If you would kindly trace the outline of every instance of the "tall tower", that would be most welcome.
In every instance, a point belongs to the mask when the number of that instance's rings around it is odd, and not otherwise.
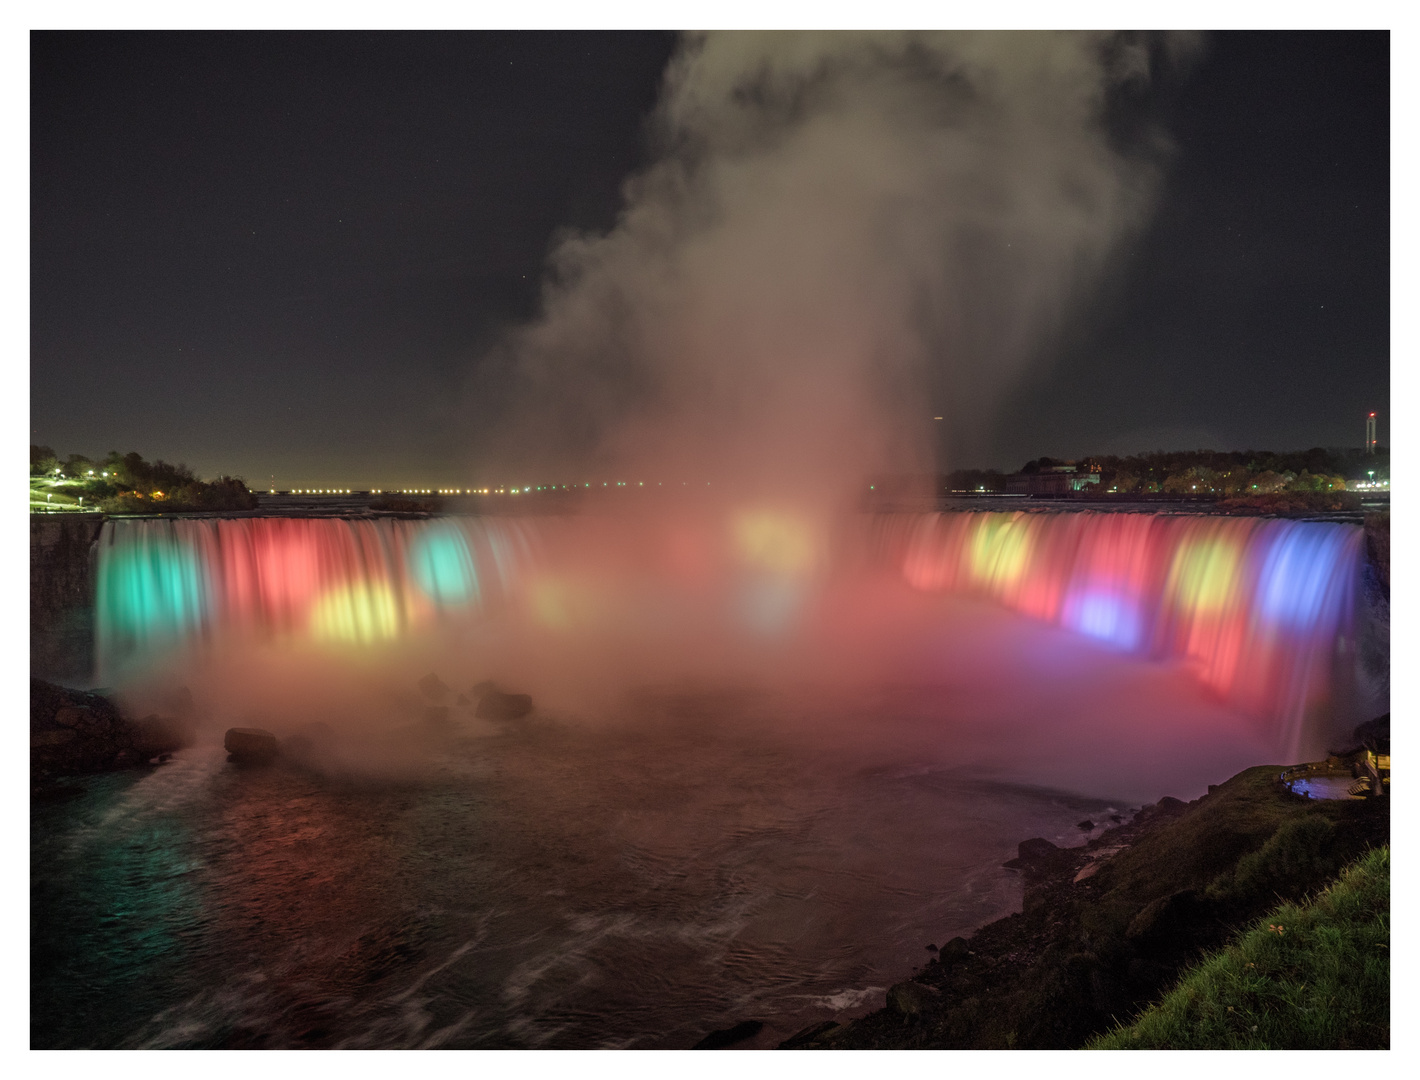
[[[1376,412],[1370,412],[1366,421],[1365,452],[1368,454],[1374,454],[1376,447]]]

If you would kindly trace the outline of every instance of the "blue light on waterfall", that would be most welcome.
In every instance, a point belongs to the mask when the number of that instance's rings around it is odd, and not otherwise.
[[[1139,646],[1142,634],[1141,620],[1137,605],[1127,598],[1108,591],[1087,591],[1071,600],[1063,614],[1062,622],[1071,629],[1126,650],[1134,650]]]
[[[408,559],[410,573],[421,590],[437,603],[448,605],[458,604],[476,600],[478,596],[478,578],[466,538],[456,526],[440,523],[429,527],[412,543]]]
[[[1323,611],[1334,568],[1347,541],[1346,533],[1335,527],[1305,523],[1286,523],[1281,526],[1282,534],[1268,549],[1259,578],[1258,589],[1258,610],[1266,620],[1299,629],[1311,629]]]

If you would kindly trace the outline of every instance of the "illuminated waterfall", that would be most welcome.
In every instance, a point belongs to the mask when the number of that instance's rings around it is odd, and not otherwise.
[[[832,575],[814,575],[820,554],[812,532],[788,527],[773,514],[738,514],[721,523],[663,530],[640,520],[569,523],[552,537],[546,521],[452,517],[418,521],[267,518],[109,521],[97,541],[96,649],[101,679],[113,679],[189,644],[258,640],[362,651],[503,611],[523,609],[535,632],[596,641],[636,631],[652,643],[717,622],[746,641],[783,643],[807,628],[801,617],[810,592],[832,587]],[[875,518],[876,547],[916,590],[975,594],[1138,657],[1177,661],[1243,712],[1272,721],[1279,752],[1292,756],[1341,728],[1357,695],[1355,612],[1364,534],[1354,525],[1224,517],[1084,512],[1038,513],[968,512]],[[711,567],[714,537],[720,535],[722,571]]]
[[[98,540],[96,615],[98,668],[106,679],[145,659],[189,641],[243,633],[261,638],[289,637],[336,645],[366,645],[395,640],[407,632],[446,620],[478,614],[507,596],[536,552],[535,536],[524,522],[459,518],[420,521],[250,518],[246,519],[126,520],[106,522]]]
[[[1363,531],[1354,525],[1262,519],[1115,513],[975,513],[917,514],[898,523],[893,548],[906,580],[916,589],[958,591],[988,597],[1028,615],[1057,624],[1138,656],[1182,660],[1208,686],[1248,711],[1276,721],[1283,751],[1295,755],[1311,720],[1344,708],[1345,685],[1337,678],[1354,646],[1352,627],[1362,557]]]

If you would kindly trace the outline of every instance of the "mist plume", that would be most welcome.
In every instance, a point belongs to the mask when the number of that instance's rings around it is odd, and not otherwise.
[[[1073,304],[1087,294],[1121,241],[1146,219],[1168,142],[1149,127],[1123,145],[1105,124],[1111,95],[1148,77],[1152,56],[1183,56],[1193,39],[1097,33],[719,32],[686,35],[666,72],[662,97],[652,122],[656,161],[625,184],[621,217],[606,235],[566,235],[550,255],[541,319],[509,335],[498,359],[515,371],[518,401],[494,440],[507,464],[588,472],[590,464],[670,483],[733,478],[739,486],[831,490],[883,471],[924,471],[934,466],[933,416],[944,416],[958,445],[989,423],[993,405],[1029,368]]]

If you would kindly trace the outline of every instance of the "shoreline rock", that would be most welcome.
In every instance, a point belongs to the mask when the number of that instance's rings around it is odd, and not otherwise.
[[[52,779],[93,774],[147,765],[193,743],[194,730],[189,718],[152,715],[139,719],[127,718],[113,701],[98,693],[75,690],[32,677],[30,693],[30,744],[32,788],[45,788]]]
[[[848,1023],[820,1021],[779,1044],[779,1049],[1069,1049],[1134,1015],[1162,995],[1185,968],[1204,953],[1219,948],[1281,898],[1292,899],[1323,883],[1366,850],[1389,841],[1389,800],[1308,800],[1285,789],[1277,766],[1247,769],[1190,803],[1167,797],[1137,811],[1129,821],[1101,830],[1080,847],[1060,848],[1041,837],[1023,841],[1007,867],[1022,873],[1022,910],[945,943],[921,970],[890,988],[884,1008]]]

